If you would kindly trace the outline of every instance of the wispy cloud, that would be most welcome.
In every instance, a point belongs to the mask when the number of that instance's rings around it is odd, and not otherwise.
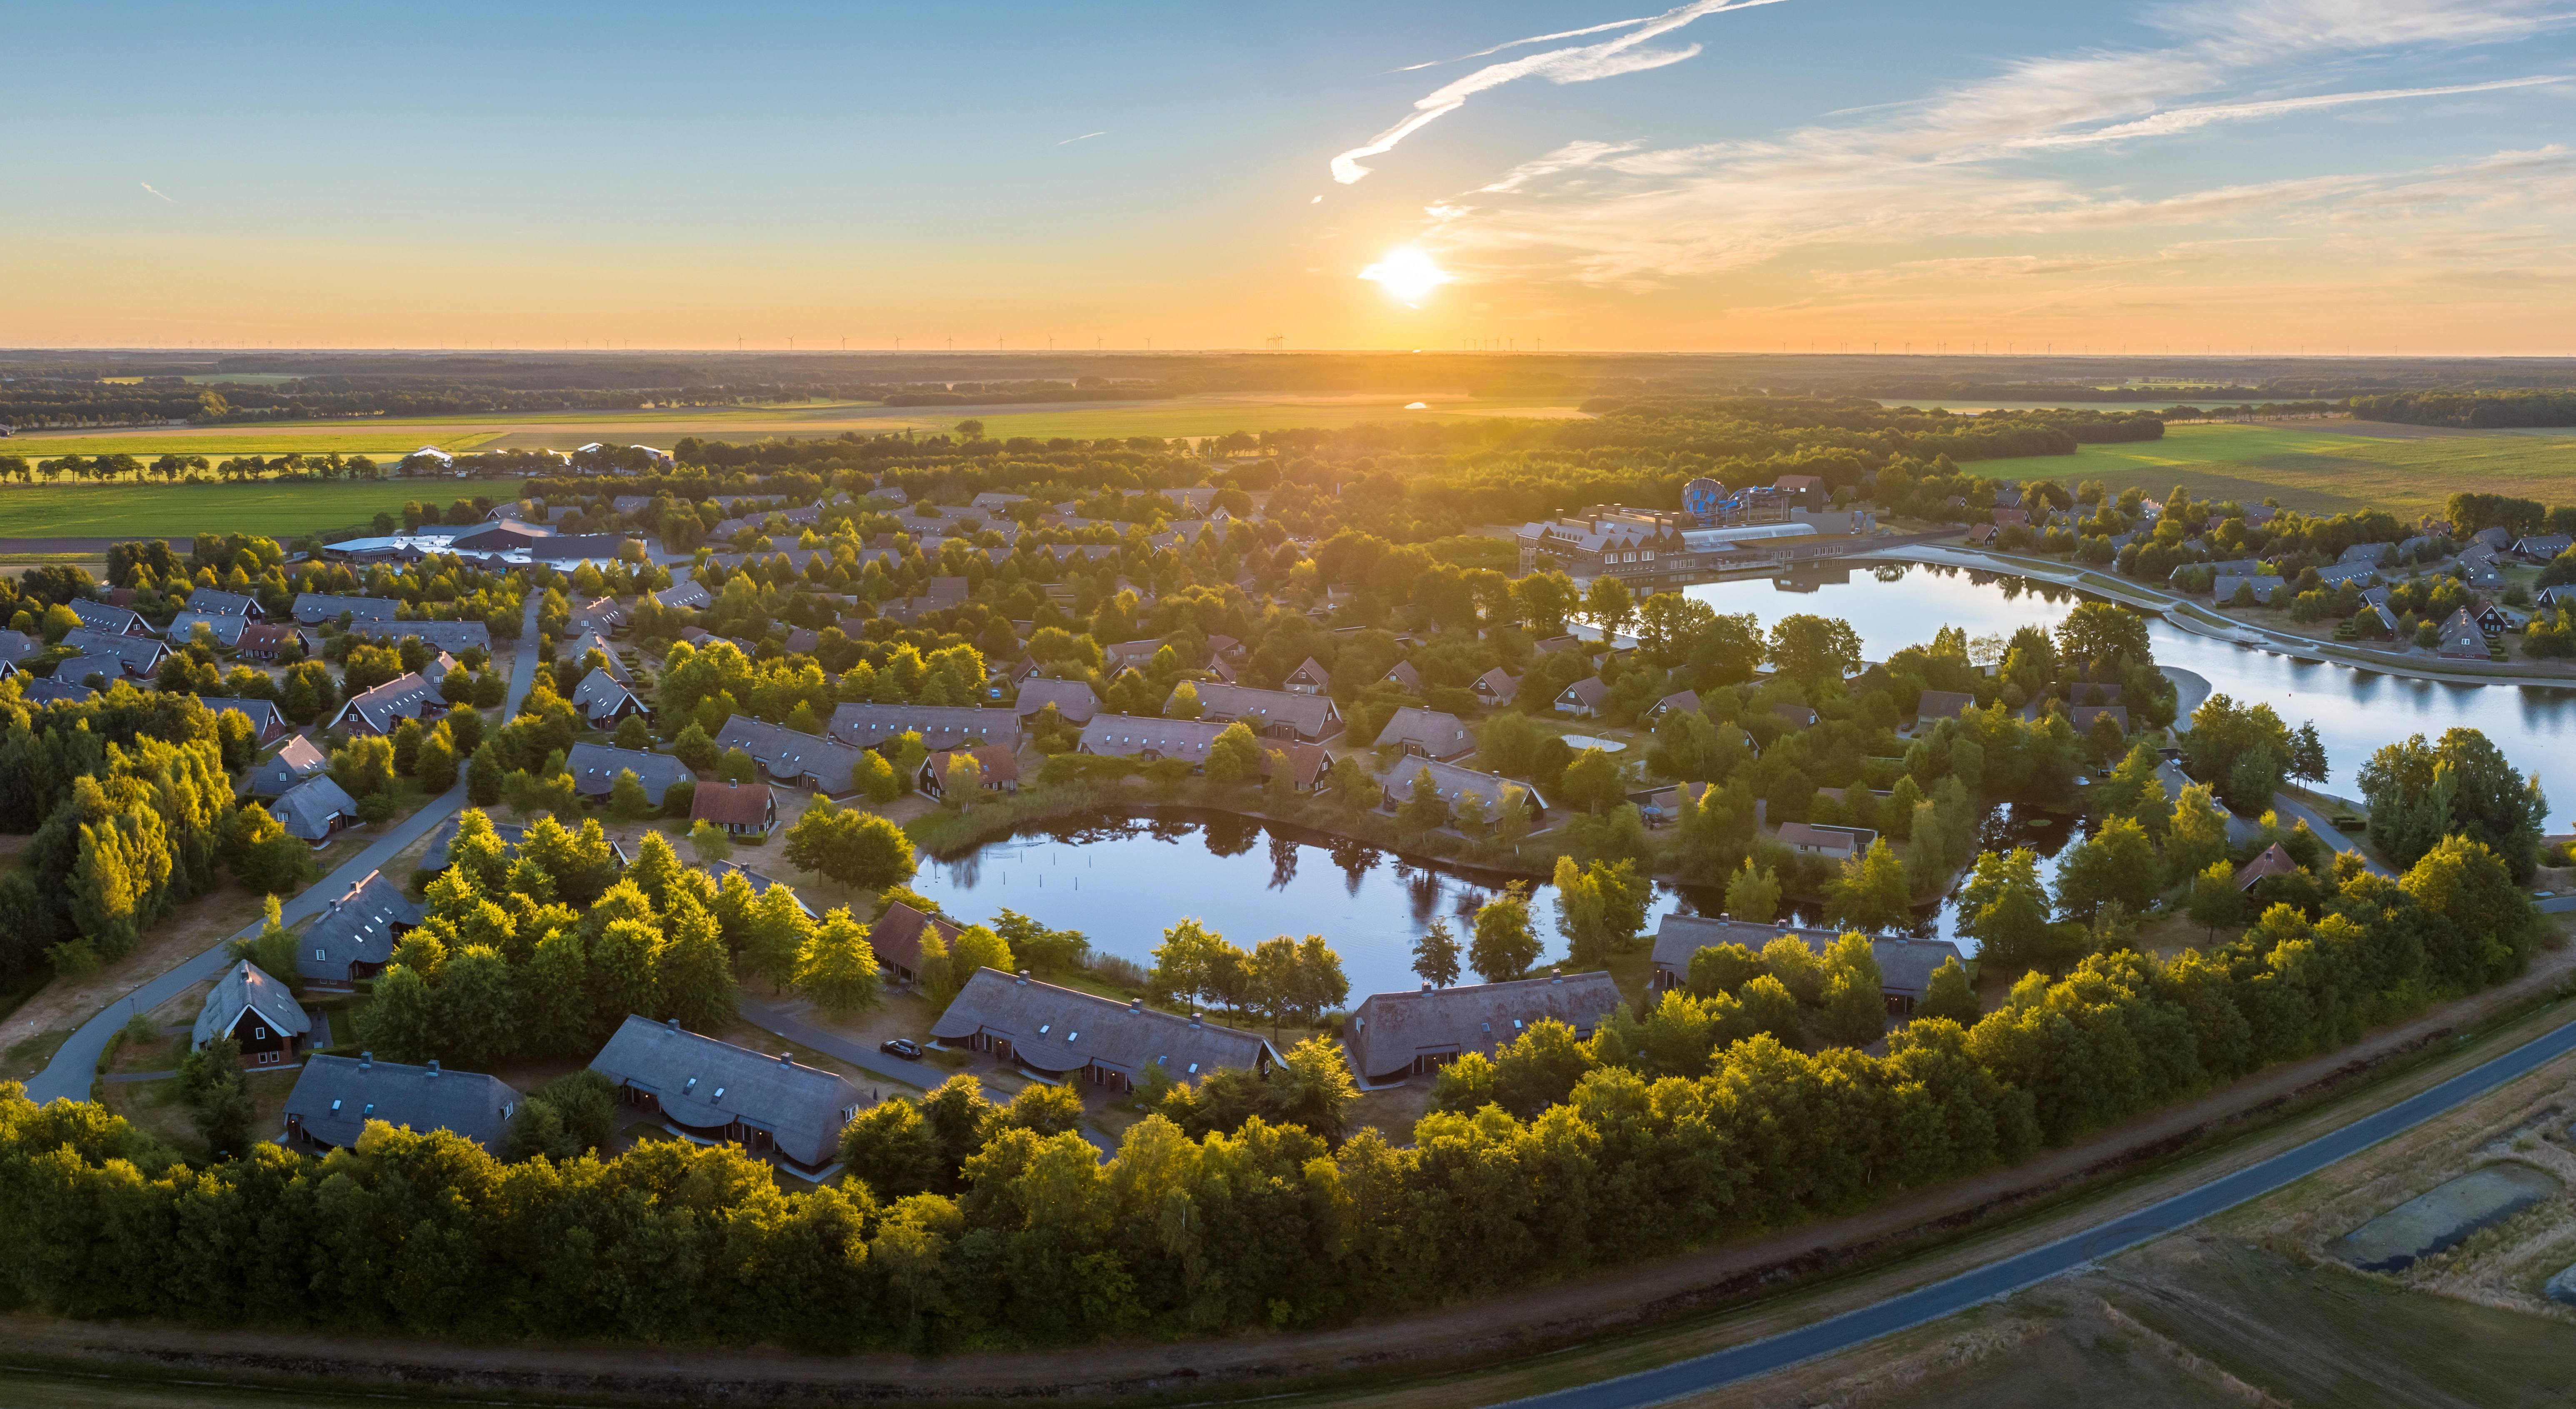
[[[2222,104],[2170,109],[2145,118],[2087,132],[2047,134],[2021,138],[2005,145],[2032,150],[2078,147],[2132,138],[2174,135],[2216,123],[2267,118],[2307,111],[2395,100],[2455,95],[2521,88],[2563,82],[2562,75],[2540,75],[2470,84],[2315,95],[2235,104]]]
[[[1336,155],[1330,166],[1336,182],[1353,184],[1371,173],[1360,159],[1384,154],[1425,125],[1464,106],[1469,97],[1519,79],[1537,77],[1559,84],[1572,84],[1658,68],[1689,59],[1702,51],[1696,44],[1680,49],[1643,48],[1646,42],[1682,28],[1705,16],[1779,2],[1775,0],[1696,0],[1648,19],[1603,28],[1631,27],[1631,32],[1607,41],[1531,55],[1482,68],[1439,89],[1415,103],[1413,112],[1363,145]],[[1597,31],[1568,31],[1562,37]]]
[[[2182,185],[2193,168],[2088,167],[2086,153],[2231,124],[2357,104],[2551,85],[2550,75],[2331,94],[2278,94],[2287,85],[2362,65],[2387,66],[2576,25],[2576,11],[2498,0],[2237,0],[2225,9],[2159,9],[2151,18],[2187,37],[2168,47],[2031,57],[2003,64],[1993,77],[1941,88],[1916,101],[1874,108],[1859,122],[1810,125],[1752,139],[1678,146],[1591,139],[1567,142],[1462,195],[1431,203],[1426,247],[1477,267],[1488,283],[1509,265],[1589,283],[1634,286],[1755,265],[1802,247],[1900,243],[1951,236],[1991,240],[2122,230],[2173,230],[2265,220],[2359,227],[2576,199],[2576,156],[2556,146],[2395,171],[2360,148],[2295,163],[2314,174],[2193,189]],[[2049,258],[1989,268],[1989,273],[2041,273]]]
[[[160,192],[147,182],[138,182],[142,189],[167,202],[176,203],[174,199]]]
[[[1084,134],[1073,138],[1065,139],[1055,144],[1059,146],[1067,145],[1103,135],[1107,135],[1106,130]]]
[[[1588,27],[1517,39],[1449,58],[1402,66],[1396,72],[1410,72],[1492,55],[1512,48],[1622,29],[1645,23],[1656,17],[1642,16]]]
[[[2213,257],[2204,250],[2174,246],[2149,255],[2048,258],[2030,255],[1957,257],[1906,261],[1885,268],[1817,274],[1817,282],[1839,289],[1867,288],[1936,277],[1993,278],[2042,277],[2092,273],[2144,266],[2201,262]]]

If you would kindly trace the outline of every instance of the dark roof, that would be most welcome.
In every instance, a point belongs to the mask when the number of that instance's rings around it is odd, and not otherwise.
[[[202,1048],[207,1042],[232,1031],[245,1012],[255,1011],[272,1028],[284,1034],[301,1035],[310,1032],[313,1022],[284,985],[246,960],[239,960],[219,978],[206,997],[192,1031],[191,1046]]]
[[[1452,759],[1471,753],[1477,746],[1477,740],[1461,721],[1449,713],[1408,706],[1397,709],[1374,742],[1379,746],[1412,745],[1431,758]]]
[[[932,1027],[932,1036],[945,1040],[969,1038],[980,1032],[1008,1038],[1019,1061],[1044,1073],[1065,1072],[1096,1064],[1136,1080],[1147,1066],[1160,1066],[1176,1079],[1205,1075],[1219,1068],[1258,1068],[1279,1058],[1261,1035],[1012,975],[980,967]]]
[[[1921,693],[1916,712],[1919,721],[1959,717],[1964,710],[1976,706],[1975,695],[1965,692],[1927,689]]]
[[[827,732],[834,741],[857,748],[868,748],[916,731],[930,751],[994,742],[1016,745],[1021,733],[1021,720],[1010,710],[967,707],[858,703],[843,703],[834,708]]]
[[[619,713],[630,705],[639,712],[645,708],[642,701],[624,684],[603,669],[593,668],[579,683],[570,701],[588,720],[601,721]]]
[[[737,1126],[766,1132],[782,1155],[813,1169],[833,1162],[840,1132],[866,1101],[859,1089],[840,1075],[683,1030],[677,1025],[630,1015],[590,1065],[612,1081],[655,1095],[664,1114],[676,1124],[700,1130],[719,1130]]]
[[[126,672],[139,675],[151,673],[169,653],[169,648],[159,640],[85,627],[67,633],[60,644],[78,650],[85,657],[114,657]]]
[[[421,1132],[446,1129],[489,1149],[497,1147],[521,1094],[494,1076],[440,1070],[436,1063],[420,1066],[319,1054],[307,1058],[284,1108],[310,1139],[338,1149],[354,1145],[370,1119]]]
[[[1700,949],[1736,943],[1758,952],[1775,939],[1785,935],[1797,937],[1820,956],[1841,936],[1837,930],[1730,921],[1726,918],[1672,914],[1660,921],[1651,960],[1657,968],[1686,977],[1691,959]],[[1955,944],[1945,940],[1872,936],[1873,953],[1881,969],[1884,992],[1919,999],[1927,992],[1930,976],[1947,958],[1964,958]]]
[[[418,674],[406,673],[349,699],[329,722],[334,728],[354,714],[379,733],[390,733],[402,719],[419,718],[428,707],[445,708],[441,696]]]
[[[330,981],[347,981],[353,963],[380,966],[390,961],[395,945],[395,926],[406,928],[419,924],[424,912],[379,872],[373,872],[335,899],[312,922],[298,939],[297,968],[308,978]]]
[[[659,806],[668,787],[675,782],[694,780],[694,775],[683,762],[672,756],[581,741],[573,745],[566,755],[566,768],[575,781],[576,791],[585,796],[606,797],[612,790],[621,771],[634,770],[649,800]]]
[[[826,794],[846,793],[854,787],[853,776],[861,750],[827,739],[801,733],[739,714],[730,716],[714,741],[721,751],[739,748],[752,757],[773,780],[802,784],[810,778]]]
[[[335,816],[356,817],[356,802],[329,775],[317,774],[296,785],[278,797],[269,809],[290,833],[308,841],[320,841],[330,836],[330,819]]]
[[[1209,720],[1173,720],[1156,717],[1103,714],[1094,716],[1084,728],[1078,745],[1081,752],[1104,756],[1133,757],[1150,753],[1160,758],[1177,758],[1195,765],[1205,763],[1209,748],[1229,723]]]
[[[479,646],[488,652],[491,646],[489,627],[482,621],[385,620],[352,622],[348,634],[381,642],[398,642],[407,637],[415,637],[440,650],[456,652]]]
[[[2267,876],[2297,873],[2301,868],[2279,843],[2275,842],[2236,871],[2233,882],[2241,892]]]
[[[1624,1001],[1608,971],[1369,995],[1351,1014],[1346,1045],[1352,1070],[1367,1080],[1407,1071],[1419,1055],[1494,1051],[1512,1044],[1532,1023],[1553,1018],[1585,1034]]]
[[[1193,684],[1202,705],[1203,717],[1220,721],[1245,720],[1259,733],[1264,725],[1285,724],[1308,741],[1322,738],[1341,722],[1338,709],[1329,696],[1263,689],[1210,681]]]
[[[1086,723],[1098,712],[1100,701],[1090,685],[1085,681],[1038,678],[1022,681],[1012,713],[1024,718],[1038,714],[1049,703],[1055,704],[1062,718],[1077,725]]]
[[[334,620],[345,613],[360,621],[393,619],[404,604],[392,599],[328,594],[300,593],[295,600],[292,613],[298,621],[311,625]]]
[[[926,929],[935,928],[945,944],[952,944],[962,931],[961,927],[941,916],[929,915],[899,900],[889,904],[869,928],[869,941],[881,964],[897,967],[909,973],[918,971],[921,960],[921,937]]]
[[[251,771],[251,791],[256,795],[273,797],[283,793],[302,779],[324,771],[328,765],[327,757],[311,738],[299,734],[289,738],[273,756],[257,763]]]
[[[1568,685],[1558,696],[1558,703],[1564,702],[1569,695],[1574,702],[1587,709],[1598,709],[1610,692],[1608,684],[1595,675],[1577,680]]]

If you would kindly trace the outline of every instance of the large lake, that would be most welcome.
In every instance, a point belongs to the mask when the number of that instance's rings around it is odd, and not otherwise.
[[[1434,916],[1447,916],[1464,941],[1474,913],[1508,878],[1408,858],[1377,848],[1215,814],[1179,813],[1161,818],[1103,819],[992,842],[961,859],[925,862],[915,886],[962,920],[988,920],[1005,907],[1087,934],[1096,948],[1147,964],[1164,926],[1194,916],[1246,949],[1273,935],[1322,934],[1341,955],[1354,997],[1413,986],[1411,945]],[[2464,726],[2482,729],[2523,769],[2540,773],[2552,800],[2553,827],[2563,827],[2576,797],[2576,764],[2566,746],[2576,727],[2576,691],[2435,684],[2288,658],[2179,632],[2156,620],[2149,625],[2159,662],[2199,674],[2218,692],[2271,703],[2293,726],[2313,719],[2329,751],[2333,789],[2352,796],[2352,775],[2375,747],[2408,734]],[[2003,635],[2027,623],[2051,628],[2079,599],[2072,592],[1942,569],[1853,569],[1846,580],[1807,579],[1791,591],[1764,580],[1689,588],[1722,612],[1754,612],[1766,626],[1784,615],[1807,612],[1849,620],[1873,660],[1929,639],[1943,624]],[[2067,820],[1998,807],[1985,820],[1982,847],[2026,845],[2055,858],[2071,835]],[[1658,887],[1647,928],[1665,913],[1721,909],[1722,895],[1695,888]],[[1564,952],[1553,926],[1552,890],[1542,884],[1532,897],[1533,915],[1554,959]],[[1947,902],[1920,914],[1917,933],[1956,939]]]

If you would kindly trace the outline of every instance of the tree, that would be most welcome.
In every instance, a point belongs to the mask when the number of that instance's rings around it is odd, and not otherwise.
[[[494,947],[468,944],[450,956],[434,990],[439,1046],[457,1060],[482,1065],[497,1063],[512,1054],[521,1002],[510,965]]]
[[[2429,747],[2421,734],[2379,749],[2362,769],[2357,780],[2369,807],[2372,836],[2395,864],[2410,866],[2446,835],[2460,834],[2484,845],[2502,857],[2518,882],[2529,882],[2548,811],[2537,777],[2522,777],[2480,730],[2454,727]]]
[[[1148,989],[1167,1000],[1198,1000],[1215,997],[1219,987],[1219,972],[1231,954],[1239,953],[1217,933],[1209,930],[1197,919],[1187,917],[1164,929],[1162,942],[1150,952],[1154,962],[1147,979]]]
[[[665,924],[665,942],[655,956],[656,984],[662,1000],[662,1014],[681,1023],[688,1030],[700,1032],[721,1031],[737,1013],[737,985],[719,925],[713,916],[687,892],[679,892]]]
[[[2048,895],[2037,873],[2037,853],[2026,847],[2005,853],[1981,852],[1958,898],[1959,930],[1978,942],[1981,961],[2006,974],[2049,963],[2055,954],[2050,927]]]
[[[1615,638],[1636,613],[1636,604],[1625,583],[1614,577],[1604,575],[1593,578],[1583,597],[1584,615],[1603,630],[1605,639]]]
[[[1771,629],[1768,655],[1779,673],[1811,689],[1825,681],[1841,681],[1856,671],[1860,660],[1859,636],[1847,622],[1806,614],[1795,614],[1780,619]]]
[[[1230,786],[1256,780],[1261,776],[1263,765],[1262,751],[1257,737],[1245,722],[1238,720],[1227,725],[1210,745],[1204,767],[1207,778],[1215,784]]]
[[[788,832],[785,854],[789,864],[853,887],[881,891],[909,882],[918,869],[912,844],[900,827],[880,815],[844,810],[827,798],[817,798]]]
[[[1626,787],[1618,765],[1602,748],[1586,748],[1568,765],[1556,790],[1559,801],[1568,806],[1596,813],[1606,808],[1618,807],[1625,799]]]
[[[498,748],[485,748],[474,751],[466,770],[467,799],[474,807],[489,807],[501,803],[504,790],[505,772],[498,758]]]
[[[442,724],[424,737],[415,756],[413,775],[424,792],[432,795],[443,794],[455,785],[457,770],[457,753],[446,725]]]
[[[1981,1015],[1981,1006],[1958,958],[1954,955],[1944,959],[1929,980],[1924,998],[1916,1007],[1915,1020],[1946,1020],[1967,1027],[1973,1026]]]
[[[1505,982],[1525,977],[1544,950],[1532,930],[1527,907],[1525,882],[1514,882],[1478,910],[1468,956],[1469,966],[1487,982]]]
[[[1418,768],[1411,782],[1408,800],[1397,811],[1397,823],[1400,829],[1412,833],[1428,833],[1445,827],[1450,820],[1449,808],[1428,768]]]
[[[893,801],[901,795],[902,789],[891,764],[882,754],[872,750],[862,750],[853,766],[852,785],[872,803],[882,805]]]
[[[1886,1004],[1882,974],[1868,936],[1848,932],[1837,939],[1823,958],[1829,974],[1818,1025],[1826,1041],[1863,1048],[1885,1034]]]
[[[1457,982],[1460,975],[1461,946],[1446,917],[1434,916],[1414,944],[1412,971],[1434,986],[1444,988]]]
[[[1726,890],[1727,915],[1736,921],[1757,924],[1768,924],[1776,917],[1781,888],[1776,872],[1767,866],[1757,871],[1750,856],[1730,878]]]
[[[807,916],[791,887],[774,882],[752,904],[745,924],[741,955],[743,968],[753,976],[768,980],[774,992],[794,978],[798,961],[813,933],[815,922]]]
[[[713,742],[707,730],[693,721],[674,740],[670,751],[694,772],[701,774],[714,772],[722,757],[722,753]]]
[[[356,1031],[361,1046],[387,1061],[417,1063],[436,1056],[440,1037],[437,1003],[425,978],[407,966],[394,962],[377,976],[372,1000],[357,1014]]]
[[[1903,867],[1884,838],[1876,838],[1864,854],[1844,861],[1840,878],[1828,886],[1830,904],[1841,922],[1867,930],[1885,931],[1901,927],[1910,917],[1911,895]]]
[[[2090,920],[2104,902],[2119,901],[2131,914],[2150,907],[2163,889],[2163,870],[2150,839],[2134,820],[2114,817],[2105,820],[2092,836],[2076,846],[2060,869],[2058,904],[2061,912],[2075,919]]]
[[[946,765],[939,774],[943,800],[963,808],[983,787],[983,768],[971,751],[959,749],[950,751]]]
[[[867,928],[854,920],[845,906],[829,911],[798,952],[793,977],[795,987],[825,1013],[839,1020],[879,1007],[882,1002],[882,980],[876,955],[868,943]]]
[[[621,768],[612,785],[608,810],[611,818],[624,823],[632,823],[651,816],[655,809],[638,776],[632,769]]]
[[[2069,666],[2088,674],[2094,667],[2117,658],[2138,665],[2152,665],[2153,657],[2145,621],[2139,614],[2108,602],[2081,602],[2062,619],[2056,631],[2057,651]]]
[[[1606,964],[1610,948],[1604,898],[1598,881],[1583,870],[1571,856],[1558,857],[1553,875],[1558,926],[1568,945],[1568,966],[1578,971],[1588,971]]]
[[[1007,943],[988,926],[970,926],[956,934],[953,944],[943,939],[935,928],[925,929],[921,937],[921,966],[917,972],[917,984],[933,1007],[944,1007],[982,967],[1014,974],[1019,966]]]
[[[297,941],[284,925],[278,898],[272,894],[265,898],[262,926],[256,935],[248,939],[234,941],[230,947],[233,959],[247,959],[264,972],[287,985],[291,992],[302,993],[304,981],[297,964]]]
[[[1163,710],[1164,717],[1179,720],[1195,720],[1201,717],[1203,709],[1197,690],[1192,682],[1183,680],[1174,688]]]
[[[719,776],[725,781],[735,783],[746,783],[758,781],[759,775],[759,765],[747,751],[737,747],[725,750],[716,766]]]
[[[2234,870],[2226,861],[2214,861],[2192,880],[2186,909],[2193,923],[2201,925],[2214,942],[2216,929],[2239,922],[2243,908],[2243,896],[2236,886]]]
[[[261,804],[249,801],[231,815],[224,830],[227,859],[236,876],[246,888],[272,896],[287,893],[304,880],[312,868],[310,848],[300,839],[292,836]]]
[[[1691,645],[1716,622],[1716,614],[1712,606],[1675,591],[1650,595],[1638,608],[1639,627],[1637,633],[1643,653],[1658,665],[1668,670],[1683,664]]]

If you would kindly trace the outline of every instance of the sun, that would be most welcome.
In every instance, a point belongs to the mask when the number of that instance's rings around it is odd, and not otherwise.
[[[1408,244],[1389,251],[1380,261],[1363,269],[1359,278],[1378,282],[1388,295],[1410,306],[1416,306],[1440,285],[1454,280],[1455,276],[1440,268],[1430,255]]]

